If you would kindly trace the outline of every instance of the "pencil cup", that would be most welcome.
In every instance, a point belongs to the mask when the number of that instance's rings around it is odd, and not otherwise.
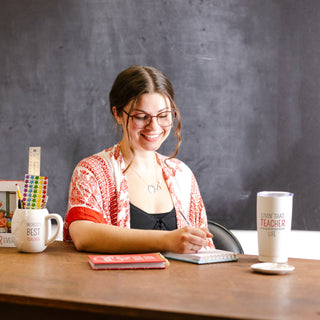
[[[292,217],[293,194],[288,192],[282,192],[265,191],[257,193],[257,227],[259,256],[259,261],[267,262],[284,263],[288,262],[288,246],[290,243],[290,237]]]
[[[57,237],[63,225],[62,219],[59,214],[49,214],[48,209],[16,209],[13,216],[12,223],[12,231],[14,244],[20,252],[28,252],[32,253],[41,252],[45,250],[49,244],[53,242]],[[57,229],[53,236],[51,236],[51,219],[56,220],[57,224]]]

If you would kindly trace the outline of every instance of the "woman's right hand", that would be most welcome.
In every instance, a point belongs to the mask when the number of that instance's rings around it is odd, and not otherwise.
[[[207,238],[212,238],[213,236],[207,228],[198,228],[190,226],[187,226],[180,229],[178,229],[168,232],[166,236],[167,244],[166,242],[167,251],[178,253],[193,253],[199,251],[202,247],[206,247],[208,243]]]

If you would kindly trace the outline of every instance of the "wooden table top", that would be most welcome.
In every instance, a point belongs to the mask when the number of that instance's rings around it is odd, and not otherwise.
[[[28,306],[34,310],[46,309],[64,312],[79,312],[94,315],[94,320],[107,314],[120,318],[159,319],[288,319],[320,319],[320,260],[289,259],[289,264],[295,266],[295,270],[285,275],[265,275],[252,272],[250,266],[258,261],[256,256],[239,255],[239,262],[199,265],[171,260],[169,268],[162,270],[92,270],[88,264],[87,253],[76,252],[72,244],[57,241],[41,253],[31,254],[18,252],[16,248],[0,248],[0,304],[19,306]]]

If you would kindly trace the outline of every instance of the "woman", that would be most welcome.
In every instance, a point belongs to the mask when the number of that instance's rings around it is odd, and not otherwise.
[[[213,247],[212,236],[208,230],[205,210],[196,181],[190,169],[180,161],[172,157],[177,154],[180,143],[180,113],[174,102],[174,92],[170,82],[163,73],[153,67],[133,66],[120,73],[114,83],[109,96],[111,111],[117,123],[122,129],[123,135],[119,144],[81,161],[74,170],[70,186],[68,208],[64,225],[64,240],[72,240],[77,250],[94,252],[121,253],[167,251],[182,253],[196,252],[204,246]],[[174,155],[168,158],[156,152],[168,136],[175,122],[177,122],[176,133],[178,144]]]

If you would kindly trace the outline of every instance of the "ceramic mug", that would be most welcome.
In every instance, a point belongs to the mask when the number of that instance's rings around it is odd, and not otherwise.
[[[265,262],[286,263],[288,260],[288,246],[290,242],[291,225],[292,219],[293,193],[276,191],[262,191],[257,194],[257,228],[258,238],[259,260]]]
[[[31,252],[30,253],[41,252],[45,250],[49,244],[53,242],[57,237],[59,233],[62,229],[63,223],[61,216],[58,214],[49,214],[48,209],[16,209],[13,216],[12,223],[12,232],[14,244],[20,252],[26,252]],[[51,235],[51,219],[54,219],[57,223],[57,227],[56,231],[52,237]]]

